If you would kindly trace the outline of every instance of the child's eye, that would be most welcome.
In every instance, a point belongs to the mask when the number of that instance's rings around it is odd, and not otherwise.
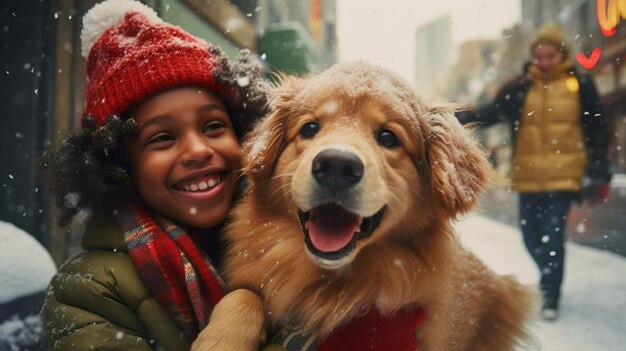
[[[226,125],[222,122],[217,121],[213,121],[208,123],[204,126],[202,131],[204,134],[211,133],[218,131],[226,127]]]
[[[173,136],[169,134],[165,133],[160,133],[155,135],[148,140],[147,144],[153,144],[170,142],[175,140]]]

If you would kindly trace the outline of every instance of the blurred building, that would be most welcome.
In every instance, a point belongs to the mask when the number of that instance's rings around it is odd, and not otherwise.
[[[454,68],[455,74],[450,77],[449,85],[450,89],[446,96],[452,101],[473,104],[477,106],[491,101],[495,95],[502,81],[501,77],[506,72],[499,69],[503,58],[503,54],[506,42],[502,39],[477,39],[464,41],[458,49],[458,58]],[[510,169],[511,160],[510,133],[507,125],[496,125],[489,128],[476,130],[476,133],[488,153],[489,159],[492,164],[504,178]]]
[[[453,70],[455,74],[450,76],[449,83],[449,90],[446,95],[455,101],[473,103],[479,104],[488,100],[491,96],[491,92],[496,73],[494,65],[494,54],[496,47],[496,40],[480,39],[475,39],[462,42],[457,51],[458,55],[456,64],[454,66]]]
[[[50,250],[56,262],[60,263],[77,250],[79,239],[67,230],[60,230],[54,223],[53,208],[44,191],[37,165],[37,157],[51,144],[56,143],[78,127],[79,116],[82,112],[85,80],[84,61],[80,54],[80,31],[82,17],[98,0],[23,0],[19,1],[3,1],[0,6],[0,33],[2,54],[0,76],[0,96],[3,114],[0,131],[3,155],[0,164],[0,220],[13,223],[35,237]],[[189,32],[221,47],[229,57],[234,57],[240,49],[250,49],[269,69],[301,73],[324,69],[336,60],[335,0],[142,0],[155,9],[164,20],[180,26]]]
[[[452,41],[450,23],[451,20],[450,15],[445,15],[430,22],[416,29],[415,46],[415,85],[418,91],[426,96],[436,96],[440,97],[445,96],[451,69]]]
[[[496,72],[495,82],[500,86],[506,83],[512,79],[520,75],[526,62],[528,62],[528,51],[526,46],[520,45],[524,38],[521,25],[517,23],[503,30],[497,44],[495,64]]]
[[[298,74],[325,69],[336,61],[337,52],[335,0],[316,0],[300,1],[278,0],[258,0],[260,12],[257,17],[258,39],[258,53],[262,56],[272,69]]]

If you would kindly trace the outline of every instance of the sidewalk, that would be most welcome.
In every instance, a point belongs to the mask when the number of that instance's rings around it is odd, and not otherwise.
[[[626,335],[624,327],[626,323],[626,258],[613,253],[568,242],[566,246],[566,263],[564,283],[562,295],[560,317],[556,322],[545,322],[538,319],[530,329],[535,337],[536,350],[559,351],[621,351],[626,343]],[[463,244],[477,255],[496,272],[502,274],[515,274],[523,284],[535,284],[538,280],[538,273],[533,262],[526,252],[518,229],[474,212],[456,224],[457,232]]]

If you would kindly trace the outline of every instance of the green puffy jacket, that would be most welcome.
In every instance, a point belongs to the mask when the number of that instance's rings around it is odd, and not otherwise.
[[[190,348],[191,342],[175,323],[141,280],[133,262],[127,251],[119,226],[114,219],[95,216],[90,221],[83,239],[84,252],[63,265],[51,281],[47,293],[46,301],[42,312],[51,350],[186,350]]]

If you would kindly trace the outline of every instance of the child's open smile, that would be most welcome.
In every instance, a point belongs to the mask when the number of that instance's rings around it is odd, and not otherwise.
[[[240,163],[240,147],[232,123],[222,102],[216,95],[205,89],[190,87],[184,87],[167,91],[152,97],[142,103],[134,110],[132,116],[140,127],[136,137],[129,141],[128,146],[131,172],[139,194],[149,206],[163,216],[187,228],[210,228],[222,222],[231,206],[231,202],[235,191]]]
[[[190,192],[201,192],[207,190],[207,189],[211,190],[217,185],[221,184],[221,174],[208,174],[206,175],[195,176],[190,180],[186,180],[174,185],[174,187],[178,190]]]

